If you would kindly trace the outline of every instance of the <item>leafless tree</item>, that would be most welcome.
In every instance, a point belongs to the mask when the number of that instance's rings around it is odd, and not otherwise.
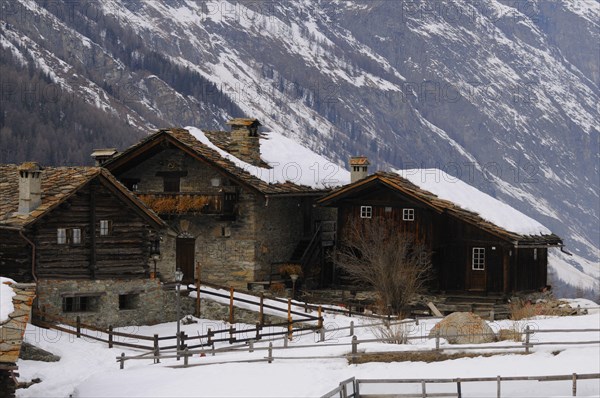
[[[396,314],[401,314],[410,300],[423,288],[425,283],[432,277],[431,251],[412,234],[397,231],[397,226],[391,220],[380,218],[362,219],[350,223],[346,234],[342,238],[342,245],[337,251],[335,257],[336,266],[344,271],[351,282],[360,285],[366,285],[376,290],[380,296],[380,306],[389,307]]]

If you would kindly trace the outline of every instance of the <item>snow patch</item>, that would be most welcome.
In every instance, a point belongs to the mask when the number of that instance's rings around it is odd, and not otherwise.
[[[15,281],[11,279],[4,277],[0,277],[0,323],[5,321],[9,319],[9,315],[14,311],[14,307],[12,299],[16,294],[10,285],[15,283]]]

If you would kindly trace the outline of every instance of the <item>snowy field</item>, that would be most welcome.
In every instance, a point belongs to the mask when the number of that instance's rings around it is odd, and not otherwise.
[[[357,327],[354,332],[360,340],[374,337],[373,327],[358,327],[376,322],[372,319],[325,314],[326,342],[318,344],[319,336],[312,332],[294,338],[284,350],[282,340],[274,341],[273,362],[210,364],[216,362],[262,359],[267,355],[267,350],[243,351],[191,357],[189,363],[207,365],[173,369],[184,360],[165,359],[158,365],[147,359],[126,361],[124,370],[120,370],[116,359],[123,351],[127,355],[137,355],[139,351],[118,348],[108,349],[106,344],[55,331],[40,329],[30,325],[26,332],[26,340],[63,357],[59,363],[19,361],[21,381],[39,377],[43,382],[18,391],[19,397],[166,397],[170,396],[209,397],[318,397],[337,387],[340,381],[350,378],[431,378],[525,376],[595,373],[600,372],[600,347],[597,343],[581,346],[536,346],[530,355],[508,354],[489,357],[466,358],[429,363],[416,362],[374,363],[351,365],[342,356],[350,352],[350,345],[335,346],[325,344],[350,343],[349,329],[335,331],[339,327],[347,327],[353,320]],[[571,381],[544,382],[529,381],[502,383],[502,397],[542,397],[571,396]],[[528,325],[535,329],[575,329],[600,327],[600,314],[596,308],[587,315],[568,317],[549,317],[520,321],[519,328]],[[373,343],[359,344],[359,351],[371,352],[412,350],[435,347],[434,340],[425,338],[436,320],[428,320],[409,327],[411,336],[424,336],[423,340],[414,340],[408,345]],[[533,335],[532,342],[555,341],[599,341],[599,332],[543,333]],[[462,392],[465,397],[496,396],[496,383],[463,383]],[[120,330],[146,335],[173,335],[176,327],[175,322],[158,325],[126,328]],[[188,336],[206,333],[208,328],[219,329],[230,326],[224,322],[200,319],[198,323],[181,326]],[[365,386],[362,392],[419,393],[420,385],[380,386]],[[596,397],[600,395],[599,380],[577,381],[577,396]],[[489,323],[495,331],[514,326],[509,320]],[[454,392],[455,385],[427,387],[430,392]],[[498,342],[480,346],[514,345],[519,343]],[[575,301],[570,305],[583,304],[598,307],[591,302]],[[255,348],[266,347],[267,343],[256,343]],[[321,346],[306,348],[299,346],[315,344]],[[442,348],[451,346],[442,341]],[[235,325],[240,328],[253,325]],[[301,357],[326,357],[317,359]]]

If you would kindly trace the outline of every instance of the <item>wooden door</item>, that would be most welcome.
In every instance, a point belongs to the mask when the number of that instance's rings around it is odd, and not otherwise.
[[[487,259],[489,248],[485,247],[472,247],[470,250],[470,254],[467,269],[467,282],[468,290],[473,291],[485,291],[487,282]]]
[[[184,283],[194,283],[195,257],[195,238],[177,238],[176,243],[176,267],[180,268],[184,275],[183,280]]]

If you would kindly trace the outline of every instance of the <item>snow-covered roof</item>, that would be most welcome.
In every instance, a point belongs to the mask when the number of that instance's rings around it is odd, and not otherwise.
[[[324,189],[343,185],[350,182],[350,172],[309,149],[282,135],[274,132],[262,133],[260,148],[261,159],[271,168],[261,167],[247,163],[215,145],[202,130],[191,126],[186,128],[200,143],[215,151],[223,158],[232,162],[239,168],[268,184],[283,184],[290,183],[310,187],[316,189]]]
[[[457,178],[450,175],[441,170],[433,169],[417,169],[395,170],[395,172],[420,188],[430,192],[442,199],[450,201],[462,208],[476,213],[482,218],[508,231],[523,235],[548,235],[552,232],[542,224],[508,205]]]
[[[317,201],[323,205],[333,205],[344,198],[351,197],[355,193],[370,189],[371,185],[380,183],[404,195],[420,202],[439,213],[444,213],[464,221],[499,237],[521,244],[560,245],[562,240],[541,224],[513,208],[482,192],[464,182],[437,169],[419,169],[415,170],[397,170],[393,172],[379,172],[336,190]]]

